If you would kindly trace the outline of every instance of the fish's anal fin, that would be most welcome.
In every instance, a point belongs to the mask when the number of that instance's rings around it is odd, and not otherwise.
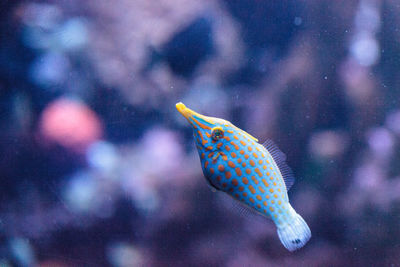
[[[266,214],[262,214],[251,208],[246,205],[225,192],[219,191],[218,196],[221,201],[220,202],[226,205],[227,208],[232,212],[238,214],[238,215],[246,220],[255,221],[262,223],[265,223],[267,218],[271,218]]]
[[[213,193],[214,192],[220,191],[220,190],[217,186],[213,184],[212,180],[206,175],[205,176],[206,180],[208,185]]]
[[[289,190],[294,183],[295,182],[295,178],[291,169],[287,164],[286,161],[286,156],[276,145],[272,140],[267,140],[263,145],[271,155],[272,157],[276,163],[281,173],[285,183],[287,191],[289,191]]]

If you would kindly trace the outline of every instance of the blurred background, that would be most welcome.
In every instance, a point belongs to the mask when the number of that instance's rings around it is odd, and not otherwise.
[[[400,2],[395,0],[300,1],[276,0],[113,0],[80,1],[76,0],[38,1],[3,0],[0,7],[0,266],[366,266],[400,266],[400,104]],[[292,204],[309,224],[314,236],[303,249],[290,254],[280,243],[273,222],[246,219],[234,212],[210,190],[202,174],[190,127],[174,106],[179,100],[200,113],[226,119],[263,141],[271,137],[286,154],[297,179],[289,194]]]

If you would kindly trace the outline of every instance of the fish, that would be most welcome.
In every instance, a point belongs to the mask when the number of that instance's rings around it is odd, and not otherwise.
[[[272,220],[276,226],[279,239],[285,248],[292,252],[304,246],[311,237],[311,231],[304,219],[300,216],[290,204],[287,192],[294,183],[294,177],[292,171],[286,162],[286,157],[273,142],[269,140],[263,144],[258,143],[258,139],[224,119],[202,115],[186,107],[183,102],[176,103],[176,108],[187,120],[193,128],[194,137],[200,160],[203,173],[209,185],[216,191],[220,191],[227,194],[236,200],[240,205],[253,212]]]

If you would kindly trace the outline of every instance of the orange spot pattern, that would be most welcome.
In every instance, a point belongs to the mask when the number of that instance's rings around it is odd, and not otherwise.
[[[255,182],[253,183],[257,184],[260,182],[254,177],[256,176],[251,176],[251,179]]]
[[[255,194],[256,192],[253,186],[252,185],[248,185],[250,186],[248,187],[252,194]]]
[[[255,168],[255,172],[261,177],[262,177],[262,174],[258,168]]]
[[[191,117],[195,122],[197,125],[204,129],[212,130],[211,129],[210,127],[205,125],[201,123],[193,117]]]
[[[235,142],[231,141],[231,143],[237,151],[238,149],[239,151],[239,147]]]
[[[225,167],[222,165],[218,165],[218,169],[221,173],[222,172],[225,170]]]
[[[204,145],[207,143],[207,139],[206,141],[203,136],[201,131],[198,131],[198,133],[202,141],[203,146]]]
[[[240,177],[242,174],[242,172],[240,168],[236,168],[235,170],[236,174]]]
[[[230,141],[228,137],[223,137],[229,141],[228,146],[221,143],[216,144],[218,149],[223,148],[219,152],[222,157],[227,163],[225,166],[221,164],[208,169],[209,173],[214,174],[216,169],[223,174],[225,179],[231,179],[223,181],[221,185],[225,191],[230,192],[235,198],[252,204],[251,206],[262,212],[273,212],[272,217],[276,215],[282,208],[275,209],[279,206],[270,207],[269,204],[280,205],[284,202],[280,199],[282,193],[276,194],[282,190],[278,187],[278,182],[272,175],[274,169],[273,166],[269,165],[268,156],[261,152],[264,148],[256,146],[259,144],[253,144],[253,147],[249,145],[252,141],[247,139],[245,135],[241,135],[237,133],[231,136],[232,139],[238,140],[240,144],[235,141]],[[202,153],[201,157],[217,158],[216,152],[210,151],[210,153]],[[205,150],[213,150],[215,147],[208,146]],[[205,168],[210,167],[208,162],[204,161]],[[236,171],[234,172],[226,170],[228,166]],[[266,179],[268,176],[271,180],[271,187]],[[223,180],[220,175],[215,178],[219,181]],[[227,130],[228,133],[234,133],[234,131]],[[246,154],[245,150],[251,152],[250,154]],[[261,159],[259,158],[267,156],[267,159]],[[251,175],[253,170],[257,175]],[[243,172],[248,176],[243,178]],[[239,148],[240,145],[244,146],[244,149]],[[248,197],[248,193],[251,193],[252,197]],[[247,192],[243,185],[247,186]],[[263,197],[267,199],[267,201],[263,201]],[[262,209],[262,206],[269,208]],[[282,194],[283,198],[286,194]]]

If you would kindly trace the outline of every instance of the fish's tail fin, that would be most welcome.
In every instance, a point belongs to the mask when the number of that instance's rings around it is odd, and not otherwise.
[[[307,224],[302,217],[293,210],[294,214],[295,214],[294,218],[290,223],[283,226],[282,227],[278,227],[277,232],[281,242],[289,251],[294,251],[304,246],[308,241],[311,237],[311,232]]]

